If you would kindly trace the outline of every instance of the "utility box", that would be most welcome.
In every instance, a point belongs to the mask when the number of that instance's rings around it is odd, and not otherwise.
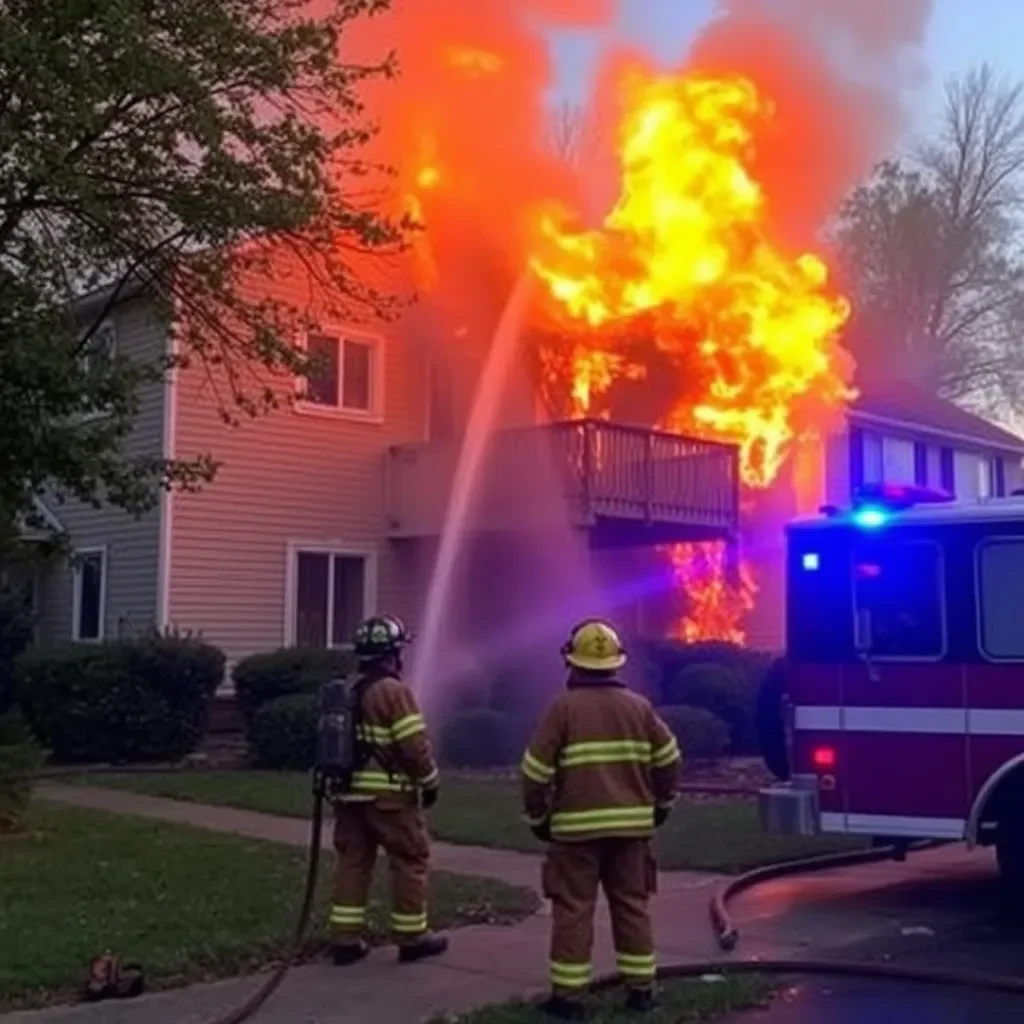
[[[759,790],[759,810],[762,830],[770,834],[809,837],[818,835],[820,831],[820,809],[817,777],[813,775],[797,775],[791,782],[772,785]]]

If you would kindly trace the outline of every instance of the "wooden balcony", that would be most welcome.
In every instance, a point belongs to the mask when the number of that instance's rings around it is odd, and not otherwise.
[[[504,532],[568,525],[589,531],[593,546],[617,546],[734,538],[738,524],[738,452],[734,446],[696,440],[685,436],[631,427],[605,421],[584,420],[495,432],[483,455],[468,519],[473,531]],[[456,443],[432,442],[391,448],[387,473],[389,527],[392,538],[427,538],[439,535],[447,508],[459,452]]]

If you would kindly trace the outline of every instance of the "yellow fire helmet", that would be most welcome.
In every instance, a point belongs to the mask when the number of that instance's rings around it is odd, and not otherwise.
[[[587,671],[613,671],[623,666],[627,659],[625,650],[617,631],[607,622],[597,619],[590,619],[577,624],[572,630],[568,640],[561,650],[568,665]]]

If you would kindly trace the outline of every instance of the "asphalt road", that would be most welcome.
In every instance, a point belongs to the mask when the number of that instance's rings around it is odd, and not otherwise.
[[[759,935],[784,913],[789,935],[803,931],[808,941],[800,956],[1024,977],[1024,919],[1004,903],[990,855],[983,852],[969,856],[959,847],[910,858],[906,865],[886,865],[776,883],[753,892],[736,907],[741,928]],[[1024,1019],[1024,997],[989,992],[862,980],[798,979],[785,988],[767,1011],[742,1018],[744,1024],[895,1024],[899,1022],[953,1024],[982,1021],[988,1024],[1020,1024]]]

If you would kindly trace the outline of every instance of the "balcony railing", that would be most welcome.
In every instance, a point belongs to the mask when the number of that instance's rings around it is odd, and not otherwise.
[[[592,529],[618,522],[670,529],[676,540],[687,536],[732,538],[738,524],[738,450],[733,446],[603,421],[585,420],[496,432],[487,443],[470,518],[475,530],[504,530],[533,526],[568,515],[571,524]],[[439,533],[448,504],[459,451],[455,443],[431,442],[392,448],[388,473],[388,505],[392,536],[430,536]]]

